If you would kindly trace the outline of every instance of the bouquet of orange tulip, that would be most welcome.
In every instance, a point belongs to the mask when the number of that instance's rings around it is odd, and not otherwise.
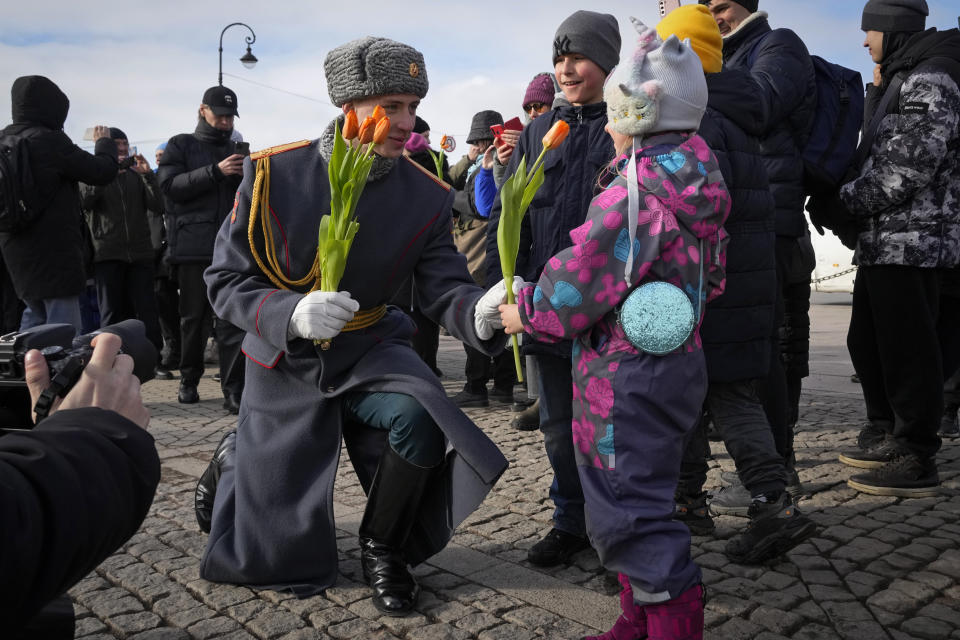
[[[569,126],[564,120],[557,120],[544,137],[542,141],[543,150],[528,172],[526,168],[526,156],[522,157],[515,172],[502,185],[500,195],[502,208],[497,233],[497,240],[502,272],[506,287],[507,304],[516,304],[512,285],[519,246],[521,222],[536,193],[544,182],[544,171],[543,160],[547,151],[560,145],[569,133]],[[512,339],[518,381],[523,381],[517,336],[513,334]]]
[[[345,268],[348,255],[359,225],[355,218],[355,209],[366,183],[373,161],[372,154],[374,146],[385,141],[390,129],[390,121],[380,105],[360,124],[356,112],[352,110],[346,114],[342,134],[337,123],[335,127],[334,144],[328,168],[329,183],[331,194],[330,213],[321,218],[318,236],[318,255],[321,278],[320,291],[337,292]]]

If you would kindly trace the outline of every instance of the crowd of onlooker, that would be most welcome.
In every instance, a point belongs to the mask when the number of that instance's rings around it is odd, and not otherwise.
[[[788,27],[775,28],[756,0],[703,0],[671,11],[653,29],[634,20],[639,40],[623,59],[616,17],[579,10],[561,22],[552,46],[554,72],[536,74],[518,101],[524,120],[484,108],[472,115],[465,156],[451,164],[432,144],[429,125],[419,116],[404,134],[403,153],[452,191],[452,239],[476,285],[490,291],[476,302],[476,340],[464,343],[466,384],[450,401],[460,407],[513,406],[517,429],[540,429],[552,470],[553,527],[527,553],[532,565],[555,566],[592,544],[606,568],[621,575],[623,614],[604,639],[697,637],[703,614],[699,570],[689,557],[690,533],[708,535],[718,514],[744,515],[749,523],[725,548],[730,559],[751,565],[777,557],[814,534],[817,526],[796,505],[803,494],[793,444],[804,378],[808,375],[810,278],[815,262],[807,215],[819,233],[829,230],[855,251],[856,275],[847,345],[862,388],[867,417],[853,449],[839,453],[840,461],[859,470],[848,485],[859,492],[908,498],[937,495],[940,437],[956,437],[960,370],[960,99],[960,32],[926,28],[925,0],[868,0],[860,23],[875,70],[866,92],[859,147],[842,177],[812,188],[807,145],[821,133],[823,64]],[[13,123],[0,132],[2,146],[28,140],[30,177],[25,200],[37,218],[22,229],[0,233],[3,333],[63,322],[83,333],[130,318],[140,319],[158,356],[156,376],[169,379],[179,370],[179,403],[196,404],[208,338],[215,333],[224,410],[238,414],[244,401],[244,330],[213,312],[208,285],[234,268],[214,255],[225,219],[236,215],[248,146],[234,130],[238,96],[223,85],[209,88],[202,96],[195,132],[176,135],[156,149],[155,169],[118,127],[93,127],[94,154],[77,148],[62,131],[70,101],[51,80],[26,75],[12,84]],[[638,283],[665,282],[685,292],[696,311],[694,329],[680,345],[659,354],[636,346],[616,311]],[[504,284],[497,236],[504,210],[498,192],[522,162],[540,156],[547,132],[560,121],[569,129],[566,140],[546,156],[542,182],[521,224],[515,288],[518,304],[499,306]],[[411,346],[437,376],[438,314],[412,274],[390,294],[417,327]],[[380,606],[408,612],[416,598],[415,581],[361,532],[383,584],[371,579]],[[710,429],[719,434],[736,465],[737,477],[713,496],[704,491]],[[522,334],[526,395],[514,395],[518,381],[513,352],[486,348],[495,328]],[[372,482],[371,495],[383,515],[410,497]],[[414,463],[408,477],[425,482],[438,460],[418,466],[418,451],[391,465]],[[365,423],[367,405],[346,396],[346,419]],[[425,94],[418,66],[398,79]],[[225,438],[211,468],[226,460]],[[353,301],[336,332],[354,316]]]

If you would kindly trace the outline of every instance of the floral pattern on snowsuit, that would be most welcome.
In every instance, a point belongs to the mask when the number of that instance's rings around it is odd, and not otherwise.
[[[549,260],[537,284],[522,289],[518,301],[525,332],[543,343],[573,338],[573,435],[579,464],[604,469],[615,469],[613,407],[617,399],[617,371],[637,358],[658,357],[639,352],[626,338],[617,320],[617,308],[629,292],[624,276],[630,241],[627,227],[628,193],[625,174],[626,154],[614,160],[615,177],[591,203],[585,223],[570,233],[574,245]],[[723,293],[726,235],[722,228],[732,203],[714,155],[700,136],[669,133],[645,138],[643,148],[637,149],[640,204],[634,251],[633,286],[664,280],[687,292],[697,309],[696,298],[701,275],[701,245],[709,262],[702,289],[705,302]],[[676,354],[700,350],[698,326]]]

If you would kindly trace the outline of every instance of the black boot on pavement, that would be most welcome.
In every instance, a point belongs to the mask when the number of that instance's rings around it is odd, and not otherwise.
[[[223,472],[233,467],[235,459],[236,431],[231,429],[221,440],[217,447],[207,468],[199,480],[195,490],[195,514],[200,530],[205,533],[210,533],[213,506],[218,483]]]
[[[187,383],[181,380],[178,393],[178,402],[184,404],[191,404],[199,402],[199,396],[196,384]]]
[[[501,388],[495,387],[489,392],[488,396],[490,400],[503,404],[513,404],[514,400],[513,389],[512,387],[506,388]]]
[[[574,554],[590,546],[588,539],[584,536],[573,535],[553,527],[545,537],[529,549],[527,558],[530,563],[538,566],[547,567],[568,563]]]
[[[713,532],[715,525],[713,520],[709,513],[707,503],[707,492],[701,492],[699,496],[679,495],[675,496],[675,518],[685,524],[693,535],[704,536]]]
[[[960,437],[960,423],[958,423],[958,406],[954,405],[946,405],[941,420],[940,427],[938,431],[938,435],[943,438],[955,438]]]
[[[935,461],[929,458],[924,459],[914,454],[905,454],[897,457],[878,468],[868,472],[852,476],[847,485],[858,491],[873,495],[902,497],[907,498],[934,497],[939,494],[939,477]]]
[[[240,407],[240,397],[233,394],[226,394],[223,404],[223,408],[233,415],[238,415]]]
[[[465,385],[463,390],[450,399],[460,408],[472,408],[487,407],[489,404],[488,394],[485,387],[481,390],[474,390],[470,389],[469,385]]]
[[[539,400],[537,399],[529,406],[520,412],[513,419],[511,424],[519,431],[531,431],[538,430],[540,426]]]
[[[371,486],[359,531],[362,572],[373,592],[373,604],[378,610],[390,616],[403,616],[411,612],[418,599],[420,587],[409,571],[403,552],[404,546],[416,519],[422,497],[434,469],[415,466],[387,445]]]
[[[817,529],[816,524],[798,511],[787,491],[771,494],[764,496],[765,502],[755,498],[749,509],[750,522],[745,532],[731,539],[725,547],[725,553],[734,562],[748,565],[759,564],[782,555],[816,533]]]

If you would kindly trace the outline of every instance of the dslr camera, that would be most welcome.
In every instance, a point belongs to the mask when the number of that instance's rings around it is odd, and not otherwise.
[[[36,414],[38,422],[47,416],[56,398],[65,396],[79,379],[93,352],[91,342],[95,336],[101,333],[112,333],[120,336],[122,343],[121,352],[130,355],[134,361],[134,374],[142,384],[154,378],[156,363],[156,348],[146,337],[142,321],[130,319],[77,337],[74,327],[68,324],[45,324],[23,331],[13,332],[0,336],[0,391],[26,389],[24,358],[28,350],[37,348],[44,356],[49,367],[50,385],[42,394],[33,409]]]

